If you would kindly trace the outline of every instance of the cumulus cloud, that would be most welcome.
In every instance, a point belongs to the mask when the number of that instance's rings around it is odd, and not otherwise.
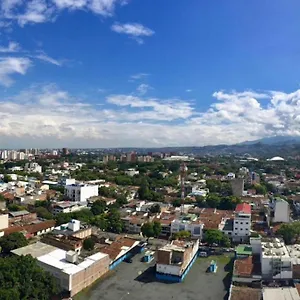
[[[300,135],[300,90],[290,93],[275,91],[267,91],[262,93],[250,91],[240,92],[219,91],[213,94],[215,101],[206,111],[197,111],[193,104],[181,99],[162,99],[120,94],[107,96],[101,105],[88,103],[53,85],[30,88],[8,98],[0,98],[0,135],[1,141],[6,147],[18,144],[18,147],[61,147],[65,145],[75,147],[107,147],[134,146],[138,147],[163,146],[203,145],[224,143],[229,144],[275,135]]]
[[[0,58],[0,84],[6,87],[9,87],[13,82],[12,76],[15,74],[25,75],[28,69],[32,64],[32,62],[29,58],[25,57],[2,57],[4,58]]]
[[[2,0],[0,18],[6,21],[16,21],[21,26],[28,24],[42,23],[46,22],[53,21],[58,14],[63,10],[79,10],[90,11],[98,15],[105,16],[112,16],[117,5],[125,5],[127,2],[123,0],[30,0],[26,1],[20,0]]]
[[[124,24],[116,23],[112,25],[111,29],[116,32],[121,34],[125,34],[134,39],[140,44],[144,43],[143,37],[148,37],[153,36],[155,32],[149,28],[148,28],[141,24],[137,23],[126,23]]]

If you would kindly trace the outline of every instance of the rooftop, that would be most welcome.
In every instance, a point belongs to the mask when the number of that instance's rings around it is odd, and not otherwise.
[[[236,212],[240,213],[251,214],[251,206],[247,203],[241,203],[237,205],[235,211]]]
[[[273,256],[284,257],[290,257],[289,253],[285,244],[282,240],[278,238],[273,238],[275,239],[262,239],[261,246],[262,244],[262,251],[263,257]]]
[[[38,257],[46,254],[57,249],[56,247],[40,242],[37,242],[21,248],[16,249],[12,251],[11,252],[19,256],[23,255],[25,256],[30,254],[33,258],[37,258]]]
[[[236,247],[235,250],[237,255],[252,255],[252,247],[248,245],[240,245]]]
[[[25,210],[20,210],[22,211],[9,212],[9,213],[12,217],[16,217],[25,215],[29,214],[29,212]]]
[[[296,287],[281,287],[279,288],[263,288],[263,299],[266,300],[300,300],[300,297]]]
[[[170,243],[166,245],[159,249],[160,251],[164,251],[173,252],[171,251],[185,252],[186,249],[194,246],[194,242],[190,241],[186,242],[187,241],[181,241],[175,240]]]
[[[244,299],[251,300],[261,300],[261,295],[262,293],[260,289],[257,289],[248,287],[244,287],[232,286],[231,295],[230,300],[246,300]]]

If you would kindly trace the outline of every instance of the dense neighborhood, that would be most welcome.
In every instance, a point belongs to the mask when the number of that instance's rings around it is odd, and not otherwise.
[[[189,279],[189,272],[197,272],[198,264],[205,264],[209,272],[219,274],[224,267],[226,279],[219,295],[224,294],[231,300],[246,299],[274,299],[273,294],[293,294],[295,299],[300,299],[300,243],[299,239],[300,231],[300,157],[252,157],[248,154],[241,155],[198,156],[192,153],[151,152],[147,153],[116,151],[76,150],[64,148],[55,150],[26,149],[1,151],[0,178],[0,245],[1,249],[0,268],[3,272],[0,299],[48,299],[55,295],[60,299],[77,296],[92,286],[106,282],[108,274],[121,272],[122,264],[147,266],[142,273],[154,281],[180,283]],[[30,287],[22,284],[21,272],[26,269],[36,284]]]

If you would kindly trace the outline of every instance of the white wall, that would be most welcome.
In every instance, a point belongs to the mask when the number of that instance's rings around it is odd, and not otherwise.
[[[92,197],[93,196],[98,196],[98,186],[96,185],[66,185],[65,188],[65,195],[73,201],[80,202],[86,202],[88,198]]]
[[[2,214],[4,215],[0,215],[0,230],[4,229],[9,227],[8,218],[8,214]]]
[[[283,222],[287,223],[290,221],[289,212],[289,203],[284,200],[280,200],[275,202],[275,206],[274,217],[273,222]]]
[[[164,264],[156,264],[156,271],[160,273],[168,274],[173,275],[180,276],[181,266],[168,265]]]

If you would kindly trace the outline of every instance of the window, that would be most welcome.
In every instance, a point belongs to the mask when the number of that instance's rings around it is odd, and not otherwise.
[[[240,228],[240,230],[243,230],[243,228]]]
[[[228,235],[231,235],[233,233],[229,232],[228,231]]]
[[[238,230],[238,228],[235,228],[235,230]]]
[[[243,222],[240,222],[240,224],[243,224]]]
[[[249,223],[250,222],[246,222],[247,226]]]
[[[237,235],[237,233],[234,234]]]

